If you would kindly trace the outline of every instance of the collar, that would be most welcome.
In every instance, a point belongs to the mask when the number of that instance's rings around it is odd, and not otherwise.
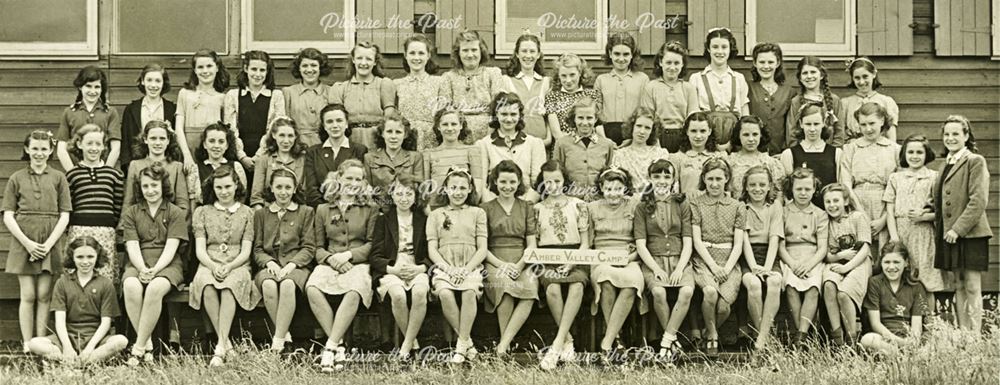
[[[813,145],[809,145],[804,141],[800,141],[800,145],[803,149],[804,150],[810,150],[821,151],[825,149],[826,142],[824,141],[820,141],[819,144]]]
[[[930,170],[926,165],[919,170],[915,171],[909,168],[904,169],[903,175],[911,178],[920,179],[924,179],[933,177],[934,171]]]
[[[325,87],[328,87],[320,81],[318,85],[315,87],[310,88],[300,81],[300,82],[294,85],[300,87],[297,94],[301,95],[307,92],[313,92],[320,95],[325,94]]]
[[[855,140],[855,145],[860,148],[868,147],[873,144],[876,144],[885,147],[890,146],[893,142],[884,136],[880,135],[874,143],[866,140]],[[864,139],[863,137],[860,139]]]
[[[288,212],[292,212],[296,211],[299,207],[299,205],[293,201],[287,206],[284,210]],[[273,213],[277,213],[283,210],[281,208],[276,204],[278,203],[272,203],[268,206],[268,210]]]
[[[713,75],[714,73],[711,68],[711,65],[705,67],[703,71],[700,72],[700,74],[709,75]],[[731,75],[735,75],[735,73],[731,67],[727,66],[726,70],[726,74]]]
[[[100,109],[106,112],[109,110],[109,106],[107,104],[103,99],[99,99],[95,106],[95,110]],[[85,108],[85,104],[82,100],[74,102],[71,106],[71,109],[76,110],[80,110],[89,111]]]
[[[575,90],[577,91],[569,91],[564,88],[566,87],[561,87],[560,90],[561,92],[572,95],[578,93],[583,92],[585,91],[584,87],[580,86]]]
[[[591,139],[591,143],[595,143],[599,140],[599,136],[597,135],[596,130],[591,135],[587,136],[586,137]],[[574,143],[578,143],[585,137],[574,133],[573,135],[574,139]]]
[[[508,147],[512,148],[525,142],[526,134],[521,130],[517,131],[513,138],[510,138],[502,136],[499,128],[491,133],[490,137],[493,144],[499,147]],[[507,144],[508,139],[510,141],[510,145]]]
[[[683,154],[689,157],[696,157],[700,155],[711,157],[713,154],[706,149],[704,149],[700,151],[696,151],[692,149],[686,150]]]
[[[407,80],[411,82],[421,82],[429,78],[431,75],[426,72],[427,71],[422,71],[419,75],[415,75],[411,73],[404,77],[403,79]]]
[[[800,209],[794,202],[792,202],[785,207],[793,212],[809,214],[815,214],[815,211],[820,210],[819,208],[812,204],[811,204],[804,209]]]
[[[946,164],[955,164],[960,160],[967,155],[971,153],[967,147],[963,147],[962,149],[954,154],[949,154],[946,158]]]
[[[455,207],[449,203],[443,207],[447,211],[457,211],[462,210],[468,207],[468,205],[467,204],[463,204],[463,205],[459,207]]]
[[[866,96],[861,94],[860,91],[856,91],[855,95],[862,99],[863,100],[869,100],[879,94],[877,90],[872,90],[871,93]]]
[[[616,71],[612,69],[609,73],[611,77],[622,79],[635,77],[635,73],[634,72],[630,70],[625,73],[625,75],[619,75]]]
[[[140,99],[142,100],[141,105],[143,107],[161,107],[164,103],[163,104],[164,99],[162,97],[158,98],[158,103],[152,103],[147,100],[148,99],[144,97]]]
[[[161,202],[158,207],[157,209],[157,213],[161,212],[166,211],[169,204],[170,203],[165,200],[161,200]],[[142,206],[144,212],[148,213],[150,208],[148,201],[147,202],[144,198],[140,203]]]
[[[711,197],[706,192],[698,196],[698,202],[702,204],[709,205],[720,205],[725,203],[727,197],[724,195],[717,197]]]
[[[532,73],[532,78],[536,80],[543,80],[544,76],[536,72]],[[513,77],[516,79],[521,79],[525,77],[525,74],[522,72],[520,72]]]
[[[350,141],[345,139],[341,141],[340,145],[337,147],[344,149],[349,149],[350,147]],[[334,145],[332,144],[331,139],[328,138],[323,144],[322,147],[324,148],[328,148],[333,149]]]
[[[215,164],[209,159],[205,159],[203,162],[203,164],[211,166],[215,166]],[[223,158],[219,160],[219,165],[226,164],[230,163],[229,162],[226,158]]]
[[[271,97],[272,95],[272,90],[268,88],[264,87],[266,88],[262,88],[261,92],[258,94],[267,97]],[[250,93],[250,89],[248,88],[242,88],[244,89],[240,89],[240,94],[241,96],[246,95]]]
[[[222,206],[219,202],[215,202],[213,205],[214,208],[221,211],[226,211],[232,214],[236,213],[239,209],[241,207],[241,203],[237,202],[236,202],[230,207],[228,209]]]
[[[275,163],[285,166],[287,166],[291,165],[295,163],[297,159],[293,157],[292,159],[286,162],[281,160],[278,156],[279,155],[275,153],[270,155],[270,160]]]
[[[25,167],[29,175],[41,175],[48,174],[50,168],[47,164],[46,167],[40,172],[36,172],[31,168],[30,163],[29,165]]]
[[[367,85],[373,83],[377,80],[377,76],[372,76],[370,80],[364,81],[359,80],[356,76],[351,78],[349,82],[352,84],[360,84]]]

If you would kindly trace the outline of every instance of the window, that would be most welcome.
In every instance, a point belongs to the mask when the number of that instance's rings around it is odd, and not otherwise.
[[[496,11],[497,20],[496,51],[502,55],[508,55],[513,52],[517,38],[526,31],[539,36],[546,54],[558,54],[570,52],[583,55],[602,55],[606,39],[606,27],[608,0],[569,0],[554,2],[531,0],[502,0],[497,2]]]
[[[112,51],[117,54],[171,54],[188,55],[202,48],[212,49],[220,54],[228,54],[230,16],[228,0],[116,0],[115,7]]]
[[[353,47],[356,26],[355,0],[298,0],[291,6],[287,1],[277,0],[242,0],[243,17],[242,28],[242,48],[246,50],[263,50],[273,54],[294,54],[304,47],[314,47],[326,53],[346,53]]]
[[[61,0],[3,0],[0,13],[0,55],[10,58],[56,56],[70,58],[95,58],[98,53],[98,32],[97,27],[98,9],[98,0],[69,1]]]
[[[855,0],[746,0],[747,47],[753,47],[759,42],[780,42],[784,55],[789,56],[819,55],[826,56],[854,56],[856,51],[855,10]]]

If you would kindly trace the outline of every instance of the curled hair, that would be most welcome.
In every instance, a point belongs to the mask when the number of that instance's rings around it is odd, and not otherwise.
[[[66,256],[63,262],[63,267],[67,269],[76,269],[74,254],[75,250],[82,247],[91,247],[98,254],[93,268],[101,268],[107,264],[109,258],[106,251],[96,239],[89,235],[84,235],[70,241],[66,247]]]
[[[874,63],[866,57],[851,60],[846,69],[848,73],[849,79],[848,88],[856,89],[857,87],[853,79],[853,75],[854,71],[860,68],[863,68],[873,74],[872,86],[872,90],[878,90],[882,85],[877,76],[877,70]]]
[[[174,202],[174,197],[172,185],[167,171],[159,161],[154,163],[140,170],[133,182],[132,191],[141,192],[141,180],[143,176],[160,182],[161,186],[161,200],[167,202]],[[126,202],[129,204],[139,204],[145,201],[144,194],[138,193],[133,196],[132,202]]]
[[[593,108],[595,112],[595,117],[598,119],[595,123],[595,127],[602,124],[600,120],[601,111],[599,105],[596,100],[588,96],[584,96],[578,100],[571,106],[567,117],[568,125],[575,131],[577,127],[576,120],[578,110],[584,108]]]
[[[784,83],[785,77],[783,63],[783,54],[779,45],[775,43],[762,42],[757,44],[752,51],[752,57],[755,64],[759,55],[763,53],[773,53],[776,57],[778,65],[774,72],[773,79],[779,85]],[[758,71],[755,66],[751,66],[751,77],[753,82],[760,82],[762,79]]]
[[[661,130],[661,124],[660,120],[656,115],[654,111],[646,107],[639,106],[631,113],[622,126],[622,134],[625,139],[632,139],[634,131],[634,125],[639,118],[649,118],[652,122],[651,132],[645,143],[648,145],[655,145],[657,140],[657,135]]]
[[[319,115],[320,118],[321,130],[319,130],[319,135],[321,143],[326,141],[329,138],[324,121],[326,114],[333,111],[341,111],[347,121],[347,127],[344,131],[344,137],[349,138],[352,132],[352,129],[350,125],[350,118],[349,113],[343,104],[333,103],[334,104],[329,104],[322,108]]]
[[[191,69],[189,75],[188,81],[184,84],[184,88],[192,91],[196,89],[200,81],[196,72],[197,59],[202,58],[208,58],[213,61],[217,68],[217,72],[213,84],[214,91],[222,93],[230,86],[230,76],[220,56],[215,51],[208,49],[199,49],[191,58]]]
[[[565,183],[569,182],[568,172],[562,164],[556,160],[551,159],[546,161],[541,165],[540,170],[535,182],[534,188],[539,194],[541,200],[544,200],[549,194],[544,185],[544,176],[546,172],[559,172],[561,175],[564,183],[563,189],[566,189]]]
[[[72,154],[81,160],[85,158],[80,143],[87,134],[96,132],[102,134],[102,143],[105,147],[100,156],[102,160],[109,150],[108,141],[108,136],[104,130],[99,126],[93,123],[88,123],[75,130],[74,134],[68,147],[68,152]]]
[[[782,189],[787,200],[794,200],[793,188],[795,180],[809,179],[813,180],[814,196],[818,193],[822,186],[822,181],[817,177],[812,169],[805,167],[798,167],[784,180]]]
[[[386,143],[384,137],[384,130],[386,129],[388,122],[396,122],[404,129],[404,138],[401,144],[401,149],[409,151],[416,151],[416,132],[412,128],[411,123],[403,116],[397,113],[391,113],[380,120],[376,130],[375,141],[376,148],[381,149],[386,149]]]
[[[292,128],[295,135],[294,142],[289,152],[293,157],[298,158],[304,155],[306,151],[306,147],[301,141],[301,137],[297,128],[297,124],[292,118],[283,116],[275,118],[265,138],[265,150],[268,155],[272,155],[277,154],[279,150],[277,142],[274,137],[279,127],[288,127]]]
[[[675,165],[667,159],[663,158],[654,161],[647,167],[647,173],[651,179],[654,174],[668,174],[674,177],[670,192],[675,200],[683,200],[683,194],[675,194],[679,189],[680,180],[678,171]],[[648,209],[655,209],[656,202],[655,189],[651,184],[642,192],[641,201],[646,205]]]
[[[615,46],[622,45],[628,47],[631,53],[631,60],[628,67],[629,71],[641,71],[643,63],[641,56],[641,52],[634,36],[626,32],[618,32],[609,36],[605,47],[603,59],[605,64],[609,65],[613,64],[611,54],[612,50]]]
[[[825,197],[828,193],[837,192],[841,193],[844,201],[844,215],[849,214],[856,209],[851,202],[850,194],[847,188],[844,184],[837,182],[833,182],[823,187],[820,191],[820,196]],[[825,200],[824,203],[825,206]]]
[[[626,196],[631,196],[633,192],[632,189],[632,178],[630,174],[626,169],[615,166],[605,166],[598,175],[596,182],[597,193],[603,198],[604,196],[604,187],[606,183],[613,181],[618,181],[624,184],[624,192]]]
[[[292,76],[296,79],[301,80],[302,76],[300,70],[300,66],[303,60],[307,59],[317,61],[319,65],[320,78],[325,77],[331,74],[333,70],[332,64],[325,54],[314,48],[305,48],[298,53],[290,65],[290,69]]]
[[[436,52],[435,47],[432,41],[422,34],[414,34],[405,39],[402,45],[404,57],[402,64],[402,68],[405,73],[410,73],[410,68],[405,56],[407,50],[411,43],[420,43],[424,44],[428,54],[428,58],[424,67],[424,71],[429,75],[433,75],[437,74],[439,67],[433,59]]]
[[[654,67],[653,71],[654,77],[662,78],[664,72],[661,63],[667,52],[673,53],[679,55],[682,60],[682,67],[678,75],[678,79],[682,79],[686,73],[688,61],[687,62],[688,51],[682,43],[678,41],[670,41],[663,44],[655,56],[653,66]]]
[[[336,171],[328,174],[319,189],[323,196],[325,202],[332,202],[344,189],[341,188],[339,178],[348,170],[352,168],[357,168],[361,170],[362,174],[362,181],[367,180],[367,171],[362,162],[357,159],[347,159],[339,165]],[[355,197],[358,202],[362,202],[366,201],[363,193],[360,189],[355,191]]]
[[[553,77],[551,84],[551,90],[560,90],[564,87],[558,75],[558,73],[560,68],[574,68],[578,70],[580,74],[579,87],[584,88],[588,88],[593,86],[595,79],[595,77],[587,62],[575,54],[571,53],[565,53],[558,58],[556,62],[556,76]]]
[[[973,132],[973,129],[970,120],[966,117],[962,115],[949,115],[941,126],[942,135],[945,127],[949,123],[957,123],[962,125],[964,133],[966,133],[968,138],[965,144],[969,151],[974,153],[978,153],[978,150]],[[944,154],[948,154],[946,150]]]
[[[168,73],[164,67],[157,63],[149,63],[143,67],[136,82],[138,90],[145,95],[146,93],[145,85],[143,84],[144,78],[149,72],[160,72],[163,79],[163,84],[160,93],[161,96],[167,94],[172,89]]]
[[[247,70],[251,61],[256,60],[263,61],[266,65],[266,73],[263,85],[264,88],[273,90],[275,88],[274,71],[274,64],[270,57],[265,51],[253,50],[252,51],[248,51],[243,54],[241,69],[237,76],[237,85],[239,89],[245,89],[249,87],[249,82]]]
[[[456,71],[463,68],[460,51],[461,49],[461,44],[467,42],[478,42],[480,53],[480,58],[479,65],[482,65],[488,62],[490,54],[488,45],[478,32],[473,30],[464,30],[464,31],[457,33],[452,45],[451,56],[453,63],[454,70]]]
[[[901,273],[900,279],[911,285],[916,285],[920,284],[919,277],[920,272],[918,269],[916,274],[913,274],[914,270],[913,269],[911,256],[909,251],[902,242],[898,242],[894,243],[890,242],[886,242],[886,244],[882,246],[881,252],[882,258],[877,262],[881,265],[881,261],[887,256],[891,254],[898,255],[906,264]],[[926,304],[914,304],[918,306],[926,306]]]
[[[725,173],[726,181],[724,188],[724,191],[729,191],[732,180],[732,170],[728,162],[723,157],[712,157],[705,161],[702,166],[702,170],[699,179],[699,184],[698,189],[702,191],[708,190],[704,179],[708,172],[715,170],[721,170]]]
[[[266,182],[266,187],[263,193],[263,197],[266,202],[275,202],[276,198],[271,187],[275,179],[279,177],[285,177],[292,178],[295,191],[290,200],[298,204],[303,204],[304,200],[302,196],[302,190],[299,188],[300,184],[300,177],[293,171],[284,167],[280,167],[275,169],[274,169],[270,177]]]
[[[520,97],[515,93],[512,92],[508,93],[502,91],[495,95],[489,105],[489,110],[491,119],[488,124],[492,129],[496,130],[500,128],[499,118],[497,115],[499,108],[516,105],[519,116],[515,129],[518,132],[523,131],[525,124],[524,120],[525,112],[524,113],[525,107]]]
[[[901,145],[899,155],[899,164],[903,167],[910,167],[909,163],[906,158],[907,146],[911,143],[916,143],[921,144],[925,152],[924,159],[924,167],[936,159],[936,155],[930,147],[928,140],[924,135],[914,134],[907,137]]]
[[[706,141],[705,148],[708,151],[713,152],[717,150],[717,143],[715,129],[712,123],[709,119],[708,113],[704,111],[697,111],[690,114],[685,120],[682,126],[683,139],[680,144],[679,149],[682,153],[692,149],[689,137],[688,136],[688,131],[692,122],[705,122],[709,127],[710,133]]]
[[[33,130],[24,137],[23,144],[23,150],[21,160],[27,161],[31,159],[26,150],[29,147],[31,140],[36,140],[43,141],[49,144],[50,154],[48,158],[51,159],[52,153],[54,152],[56,145],[56,141],[54,136],[51,131],[41,130]]]
[[[357,69],[353,62],[354,56],[359,48],[374,50],[374,63],[371,70],[373,76],[378,77],[385,77],[385,76],[382,66],[382,59],[381,50],[377,44],[366,41],[356,43],[354,47],[350,51],[348,69],[348,78],[352,80],[357,73]]]
[[[166,160],[171,162],[175,161],[179,162],[183,160],[183,156],[177,140],[176,135],[170,123],[164,120],[150,120],[145,126],[139,138],[134,145],[133,152],[136,160],[146,158],[149,154],[148,145],[144,142],[148,136],[150,131],[154,129],[163,129],[168,139],[168,143],[164,153]]]
[[[538,50],[538,57],[535,62],[533,70],[539,74],[544,74],[543,63],[544,56],[541,49],[541,43],[538,37],[532,34],[523,34],[517,38],[515,43],[513,55],[509,59],[506,74],[512,77],[517,76],[522,70],[519,58],[517,56],[522,44],[525,42],[531,42],[535,43]]]
[[[739,52],[736,39],[732,32],[727,28],[714,28],[708,32],[704,41],[704,58],[711,61],[710,47],[712,39],[719,38],[726,39],[729,43],[729,50],[730,50],[728,58],[730,60],[736,58]]]
[[[777,186],[775,182],[775,177],[771,172],[769,168],[762,165],[755,165],[748,169],[744,175],[742,181],[743,191],[739,199],[741,202],[750,203],[750,196],[747,187],[748,180],[751,175],[761,174],[766,175],[769,184],[769,188],[765,196],[765,203],[772,204],[777,198]]]
[[[210,205],[217,202],[218,198],[215,192],[214,185],[215,180],[230,177],[236,186],[236,190],[234,196],[234,201],[239,202],[245,198],[246,194],[246,187],[241,179],[236,173],[234,167],[230,164],[224,164],[214,170],[212,173],[203,183],[202,189],[203,201],[205,205]]]
[[[199,162],[203,162],[209,158],[209,154],[206,148],[206,143],[209,133],[215,131],[224,133],[227,143],[227,147],[223,154],[223,158],[231,162],[237,161],[236,138],[235,133],[229,127],[229,125],[221,122],[216,122],[205,127],[201,135],[200,143],[194,154],[195,159]]]
[[[438,206],[447,206],[450,202],[447,192],[448,181],[454,177],[464,178],[468,181],[470,190],[464,204],[468,205],[478,201],[479,199],[474,179],[470,172],[464,169],[454,169],[456,170],[449,169],[442,182],[442,192],[444,193],[438,195]]]
[[[516,175],[518,182],[518,186],[515,192],[514,196],[521,196],[527,191],[526,182],[523,178],[523,174],[521,169],[513,160],[505,159],[498,163],[490,172],[488,176],[487,185],[489,190],[498,196],[499,196],[497,181],[501,173],[513,173]]]
[[[882,124],[880,128],[880,132],[883,136],[892,126],[892,120],[887,110],[880,104],[873,102],[866,102],[859,107],[854,113],[855,120],[860,121],[860,116],[869,116],[874,115],[879,116],[882,120]]]
[[[458,141],[463,142],[471,135],[471,131],[468,127],[467,121],[464,115],[460,111],[453,109],[443,109],[437,111],[434,116],[433,127],[433,132],[437,143],[443,143],[443,135],[441,132],[439,127],[441,122],[445,115],[454,114],[458,117],[461,128],[459,132]]]
[[[744,115],[739,118],[734,129],[731,134],[730,143],[732,143],[732,152],[736,152],[742,149],[741,137],[741,132],[746,124],[754,124],[758,125],[760,134],[759,142],[756,149],[761,152],[765,152],[770,141],[770,137],[764,121],[760,118],[754,115]]]
[[[390,207],[395,208],[395,204],[391,197],[391,196],[396,189],[403,188],[407,188],[413,190],[415,198],[413,204],[410,209],[412,211],[418,211],[423,210],[424,202],[424,198],[422,192],[422,181],[412,174],[403,172],[396,175],[392,182],[389,185],[387,192],[389,196],[388,202]]]
[[[799,110],[799,117],[796,130],[793,134],[796,139],[803,140],[805,137],[805,132],[802,126],[802,120],[806,117],[818,114],[822,117],[825,111],[823,106],[816,102],[810,101],[806,101]],[[824,118],[824,126],[821,131],[820,135],[823,140],[829,139],[832,135],[832,126],[827,124],[827,122]]]
[[[102,108],[108,108],[108,102],[107,95],[109,87],[107,74],[97,66],[89,65],[82,68],[78,73],[73,82],[74,87],[77,91],[76,103],[82,102],[83,98],[83,94],[79,89],[88,83],[95,81],[100,81],[101,89],[100,104]]]

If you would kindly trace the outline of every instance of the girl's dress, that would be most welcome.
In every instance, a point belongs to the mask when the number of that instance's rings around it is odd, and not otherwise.
[[[193,153],[201,143],[201,137],[205,127],[223,120],[225,94],[215,91],[192,90],[185,88],[178,93],[177,110],[177,115],[185,117],[183,129],[189,149]]]
[[[450,205],[433,210],[428,218],[427,229],[427,242],[438,241],[438,252],[445,262],[452,268],[465,266],[477,251],[477,239],[487,237],[487,219],[486,212],[481,208],[468,205],[458,208]],[[482,294],[484,270],[483,266],[479,265],[469,271],[462,282],[456,285],[444,266],[433,266],[431,274],[435,293],[439,293],[444,290],[461,291],[471,290],[477,292],[477,298]]]
[[[537,72],[533,74],[529,87],[526,77],[523,73],[519,73],[513,77],[508,75],[503,76],[504,91],[510,93],[514,93],[518,95],[524,105],[524,132],[532,136],[543,140],[548,136],[548,132],[545,120],[546,112],[544,103],[546,93],[551,89],[551,78],[542,75]]]
[[[174,238],[183,243],[188,242],[187,212],[173,204],[166,202],[161,203],[155,214],[150,214],[148,203],[144,201],[137,204],[127,206],[123,211],[120,226],[123,232],[123,241],[138,241],[144,264],[149,268],[154,267],[158,261],[169,238]],[[180,244],[177,251],[168,265],[154,275],[165,278],[175,287],[182,283],[183,276],[182,249]],[[131,277],[139,277],[139,270],[130,263],[126,263],[122,280]]]
[[[75,274],[65,274],[58,278],[53,287],[50,311],[62,311],[66,312],[65,327],[73,349],[79,353],[83,350],[94,336],[100,325],[103,317],[115,319],[121,315],[114,284],[108,278],[95,274],[83,287]],[[103,345],[115,334],[113,325],[97,346]],[[46,337],[57,347],[61,347],[61,342],[57,334],[53,334]]]
[[[588,230],[590,225],[587,204],[579,198],[567,196],[562,199],[546,199],[532,206],[535,212],[539,248],[578,249],[581,243],[580,232]],[[588,270],[582,265],[576,265],[564,276],[557,272],[558,265],[537,265],[541,268],[533,268],[537,273],[540,283],[543,288],[551,284],[572,283],[582,283],[586,284],[589,280]]]
[[[764,123],[763,129],[767,131],[770,139],[765,151],[772,155],[780,154],[786,147],[787,139],[793,137],[793,133],[786,128],[786,119],[790,109],[790,105],[793,94],[791,86],[787,83],[779,84],[773,93],[768,92],[759,82],[750,82],[749,87],[749,100],[750,114],[761,118]],[[765,152],[762,147],[760,151]]]
[[[537,225],[534,211],[528,202],[516,198],[510,212],[506,211],[497,199],[485,203],[482,207],[486,214],[488,226],[488,250],[497,258],[508,263],[516,263],[520,261],[525,250],[527,238],[536,236]],[[490,304],[485,308],[491,311],[496,309],[505,294],[517,299],[527,299],[538,300],[538,281],[536,276],[528,269],[521,271],[517,279],[511,279],[507,270],[486,263],[487,277],[486,296]]]
[[[939,177],[939,172],[924,167],[915,172],[909,169],[897,172],[890,175],[883,198],[883,202],[894,204],[895,212],[888,214],[895,216],[898,239],[909,253],[911,269],[915,269],[918,273],[918,278],[926,290],[932,292],[942,291],[950,287],[950,277],[948,273],[934,267],[935,247],[936,242],[933,221],[914,222],[908,216],[911,210],[923,211],[927,209],[933,210],[932,191],[935,182]]]
[[[51,234],[63,212],[73,212],[69,185],[63,173],[48,166],[40,174],[28,167],[14,172],[8,180],[3,197],[3,211],[14,213],[14,217],[24,235],[35,242],[45,242]],[[62,237],[51,249],[47,257],[36,261],[30,261],[30,252],[15,238],[11,237],[5,268],[6,273],[22,275],[36,275],[46,272],[53,275],[62,272],[62,265],[65,241]]]
[[[745,174],[751,167],[759,165],[765,166],[771,172],[772,186],[776,187],[777,195],[781,196],[781,188],[785,173],[784,168],[778,160],[770,156],[765,152],[746,153],[741,151],[730,153],[727,160],[731,168],[731,196],[737,199],[741,199],[744,189],[743,183]]]
[[[636,201],[631,199],[626,199],[617,205],[610,205],[607,200],[602,199],[597,201],[588,203],[589,225],[593,238],[592,247],[597,250],[625,250],[630,253],[635,252],[635,247],[633,233],[633,220],[635,215]],[[595,296],[591,308],[592,314],[596,314],[601,296],[601,283],[609,282],[616,288],[633,288],[640,299],[640,308],[644,314],[646,309],[645,302],[642,292],[644,287],[644,279],[639,261],[632,261],[624,266],[613,266],[605,264],[596,265],[592,267],[591,274]]]
[[[239,202],[228,208],[215,204],[197,207],[193,216],[194,237],[206,239],[207,256],[216,263],[223,264],[233,261],[241,251],[243,241],[252,242],[254,237],[253,220],[253,210]],[[200,263],[190,286],[189,306],[196,310],[200,309],[204,288],[210,285],[219,290],[230,290],[236,301],[244,310],[252,310],[259,302],[261,295],[257,287],[253,283],[249,258],[243,265],[233,268],[223,281],[218,281],[208,267]]]
[[[734,229],[745,229],[746,223],[746,208],[744,204],[730,197],[712,197],[707,194],[701,194],[691,199],[690,205],[692,226],[700,226],[702,240],[711,257],[720,268],[724,268],[729,258],[734,245]],[[695,280],[698,286],[702,288],[710,287],[716,289],[722,299],[731,304],[735,302],[741,283],[741,270],[735,266],[727,274],[727,279],[721,283],[716,280],[711,270],[701,257],[694,256],[693,261],[695,276]]]
[[[723,151],[719,151],[711,152],[705,149],[698,153],[694,150],[688,150],[685,152],[679,152],[670,154],[669,159],[678,171],[678,178],[680,185],[680,191],[690,196],[700,194],[699,187],[699,183],[703,166],[706,161],[712,158],[724,158],[728,155]]]
[[[120,283],[119,276],[121,265],[116,249],[116,226],[121,215],[123,195],[124,173],[110,166],[90,167],[79,165],[66,174],[72,197],[73,210],[67,231],[67,243],[83,236],[90,236],[98,241],[108,258],[104,266],[94,269],[98,274],[108,278],[116,285]]]
[[[785,238],[784,229],[783,207],[779,202],[774,202],[769,204],[765,204],[763,208],[759,210],[750,204],[746,204],[747,209],[746,224],[747,236],[750,242],[755,262],[758,266],[764,267],[769,246],[770,237],[776,234],[779,238]],[[778,274],[783,274],[777,262],[780,258],[776,256],[771,271]],[[750,272],[744,258],[740,258],[740,264],[744,269],[744,273]]]
[[[859,200],[863,210],[870,220],[880,218],[884,213],[885,205],[882,199],[884,194],[889,175],[897,170],[899,158],[900,146],[883,136],[879,136],[877,140],[873,143],[861,138],[852,141],[844,146],[841,161],[840,179],[850,184]],[[872,254],[874,262],[880,261],[880,250],[875,248],[884,245],[888,239],[888,231],[884,228],[872,237]]]
[[[687,204],[680,195],[669,197],[662,201],[658,200],[652,203],[642,202],[636,207],[636,212],[633,218],[633,234],[635,239],[645,239],[647,248],[655,262],[669,274],[674,272],[680,261],[680,256],[682,248],[682,237],[692,237],[691,224],[691,211]],[[691,287],[695,286],[693,265],[689,262],[682,271],[681,281],[675,286],[666,281],[657,280],[652,269],[645,265],[641,266],[646,287],[651,289],[657,287]]]
[[[668,150],[662,147],[654,145],[655,146],[630,146],[618,149],[615,152],[612,161],[612,166],[620,167],[627,170],[632,179],[633,195],[638,196],[649,182],[648,167],[655,161],[661,159],[669,159],[670,154]]]
[[[471,133],[465,142],[471,144],[488,135],[492,129],[488,125],[492,118],[489,114],[488,107],[494,96],[503,90],[503,76],[499,68],[480,66],[470,73],[457,69],[446,72],[443,77],[448,86],[452,106],[462,112],[467,122],[467,127]]]
[[[373,206],[354,203],[343,209],[337,204],[325,203],[317,206],[314,223],[316,251],[315,256],[317,264],[305,285],[307,287],[315,287],[327,295],[342,295],[352,291],[358,293],[365,307],[370,307],[373,292],[370,266],[367,262],[372,246],[372,239],[379,208]],[[353,266],[346,273],[340,273],[326,262],[331,255],[349,250],[353,260],[364,258],[365,262],[356,263],[352,261]]]
[[[433,122],[435,113],[450,104],[450,90],[449,85],[443,77],[424,73],[418,76],[410,75],[393,80],[396,88],[396,103],[398,112],[409,121],[417,136],[417,152],[437,147],[438,143],[433,132]]]
[[[853,259],[861,243],[871,243],[871,236],[870,223],[865,213],[861,211],[852,211],[850,213],[829,221],[828,251],[832,254],[845,250],[852,250],[848,257]],[[872,275],[872,262],[869,256],[859,265],[844,275],[832,271],[831,267],[848,263],[849,259],[833,263],[827,263],[823,275],[823,281],[836,283],[839,292],[846,293],[853,301],[857,309],[861,309],[869,279]]]
[[[323,129],[321,122],[320,111],[329,103],[328,96],[330,86],[320,82],[317,86],[312,88],[304,86],[302,82],[281,89],[285,102],[285,110],[296,123],[300,142],[309,147],[321,144],[319,132]]]
[[[885,276],[880,274],[874,277],[869,281],[863,306],[866,311],[879,311],[881,323],[894,334],[900,337],[906,337],[910,334],[912,317],[917,316],[925,316],[933,311],[927,307],[927,302],[925,298],[929,295],[921,285],[916,283],[910,284],[906,278],[902,279],[897,289],[893,290],[889,281]]]
[[[827,143],[823,143],[822,148],[810,148],[808,151],[801,142],[786,150],[781,154],[782,159],[786,159],[791,158],[792,170],[786,170],[785,175],[790,175],[795,168],[803,167],[811,169],[816,177],[820,180],[821,186],[836,182],[838,173],[837,154],[837,148]],[[817,192],[812,200],[812,204],[819,208],[824,208],[823,199]]]
[[[352,143],[361,144],[368,148],[375,148],[375,138],[377,126],[384,115],[386,109],[395,108],[396,92],[395,86],[392,80],[383,77],[373,76],[370,80],[362,81],[355,77],[345,81],[335,83],[330,89],[328,99],[330,104],[342,104],[349,113],[351,131],[349,139]]]
[[[689,114],[699,110],[697,92],[693,85],[679,79],[671,85],[666,83],[661,77],[651,81],[644,86],[643,94],[640,100],[640,106],[651,109],[660,120],[662,132],[656,134],[659,140],[659,145],[672,153],[679,151],[681,142],[686,139],[682,129],[683,123]]]
[[[570,92],[563,89],[554,89],[545,94],[544,99],[544,109],[547,114],[556,114],[560,125],[560,130],[564,133],[570,135],[574,134],[575,130],[569,121],[570,112],[574,104],[585,97],[589,97],[596,105],[599,112],[603,107],[603,99],[600,92],[593,88],[586,88],[581,86],[574,91]]]
[[[315,254],[314,208],[292,202],[284,209],[273,203],[256,211],[254,215],[254,232],[255,236],[253,254],[253,260],[258,269],[254,282],[259,289],[266,280],[280,281],[267,268],[267,264],[274,260],[282,269],[289,263],[293,263],[297,266],[284,277],[293,281],[299,290],[303,292]]]
[[[784,209],[784,230],[785,246],[791,259],[797,262],[814,258],[819,242],[827,242],[829,230],[828,217],[824,211],[811,204],[803,210],[793,203],[789,203]],[[804,279],[798,277],[790,266],[782,262],[781,267],[785,284],[800,292],[804,292],[814,288],[819,290],[822,282],[824,263],[820,262],[812,268]]]

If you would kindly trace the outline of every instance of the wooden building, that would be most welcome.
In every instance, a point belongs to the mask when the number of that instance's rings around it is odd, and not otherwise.
[[[831,87],[843,97],[850,94],[843,58],[867,55],[877,63],[884,93],[895,98],[900,107],[899,138],[918,133],[931,137],[935,149],[944,149],[939,140],[941,123],[948,114],[963,114],[972,120],[981,153],[987,158],[991,176],[988,213],[995,236],[991,241],[990,269],[983,282],[985,291],[1000,291],[998,196],[1000,105],[1000,0],[565,0],[557,1],[513,0],[5,0],[0,3],[0,182],[4,183],[14,171],[22,167],[21,142],[28,131],[36,129],[56,130],[61,111],[74,100],[73,78],[84,65],[98,65],[110,75],[110,103],[119,110],[140,96],[135,86],[141,66],[153,61],[167,66],[174,88],[166,97],[173,100],[190,71],[189,55],[199,48],[211,48],[226,56],[226,66],[234,76],[239,70],[239,52],[257,48],[277,55],[277,85],[291,85],[290,58],[301,47],[317,47],[334,57],[335,71],[326,83],[346,79],[345,58],[354,41],[371,41],[383,48],[384,66],[391,77],[401,77],[401,43],[409,33],[424,33],[435,37],[439,66],[452,67],[448,56],[455,33],[466,28],[479,31],[499,55],[491,64],[505,68],[515,38],[526,29],[542,36],[547,69],[551,71],[551,60],[564,51],[583,54],[598,73],[610,69],[600,57],[608,31],[628,30],[637,36],[646,60],[646,73],[652,73],[652,54],[667,40],[683,41],[693,53],[688,68],[703,68],[703,39],[708,28],[726,26],[736,34],[741,58],[730,62],[735,69],[748,73],[747,48],[759,41],[780,41],[786,52],[785,76],[794,84],[794,59],[807,54],[827,58]],[[18,292],[16,276],[0,273],[0,340],[19,340],[16,309]],[[0,229],[0,270],[12,237],[6,229]]]

